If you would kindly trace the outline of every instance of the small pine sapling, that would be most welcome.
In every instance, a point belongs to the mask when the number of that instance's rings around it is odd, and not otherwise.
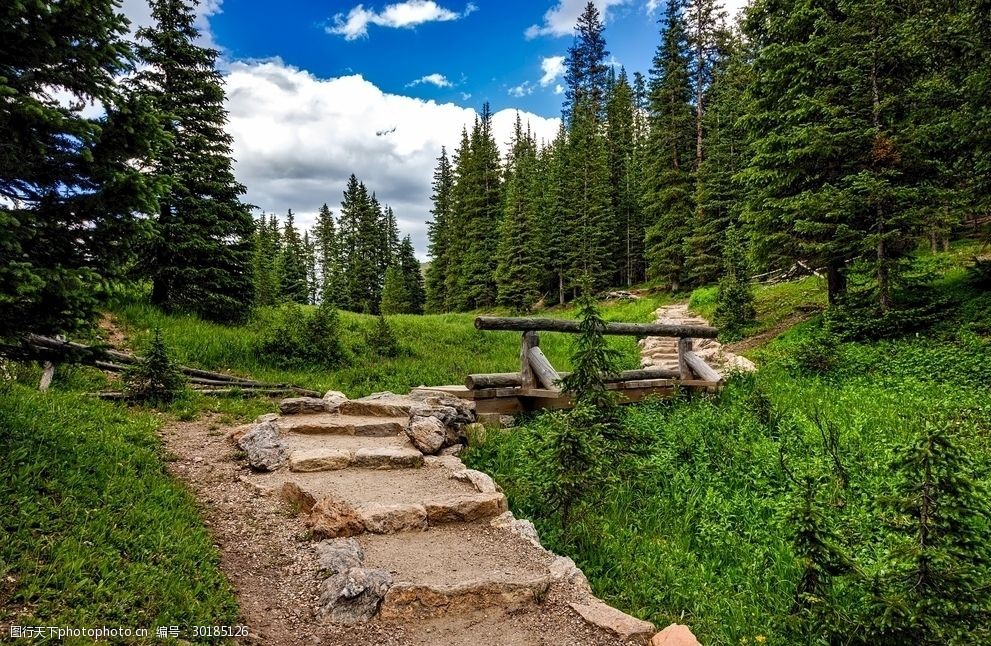
[[[124,373],[125,393],[131,398],[155,404],[167,404],[178,398],[186,388],[186,379],[170,356],[169,351],[162,337],[160,329],[156,328],[147,352],[138,362]]]
[[[755,320],[756,312],[753,293],[747,266],[744,240],[733,225],[727,228],[724,246],[724,273],[718,284],[714,322],[727,337],[738,337],[746,326]]]
[[[367,339],[367,343],[373,353],[381,357],[394,358],[400,355],[402,351],[397,338],[384,315],[380,315],[377,319],[375,326]]]
[[[347,351],[342,342],[341,337],[339,312],[331,301],[323,301],[307,321],[304,332],[305,350],[310,362],[325,367],[335,367],[341,364],[347,357]]]

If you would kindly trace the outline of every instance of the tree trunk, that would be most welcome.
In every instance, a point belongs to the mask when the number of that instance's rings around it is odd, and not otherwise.
[[[834,260],[827,263],[826,268],[828,303],[832,306],[837,304],[839,299],[846,291],[846,278],[842,270],[842,263]]]

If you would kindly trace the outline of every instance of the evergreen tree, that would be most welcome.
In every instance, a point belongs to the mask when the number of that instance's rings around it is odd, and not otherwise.
[[[639,180],[637,176],[636,135],[634,92],[628,81],[625,69],[621,69],[618,79],[611,87],[606,108],[608,137],[607,142],[609,161],[612,209],[620,226],[618,230],[622,232],[618,247],[612,251],[620,257],[619,272],[613,281],[631,286],[638,278],[639,258],[642,254],[642,243],[644,232],[638,197]]]
[[[410,298],[401,270],[396,264],[386,269],[379,311],[384,315],[402,314],[409,313],[411,307]]]
[[[341,263],[338,236],[336,230],[334,218],[327,204],[323,204],[318,213],[314,228],[313,236],[320,276],[320,302],[337,303],[340,297],[341,285]]]
[[[431,261],[426,273],[426,310],[433,313],[446,311],[447,305],[447,298],[445,282],[450,251],[449,236],[450,221],[452,217],[454,180],[453,169],[447,155],[446,148],[443,147],[434,172],[431,197],[433,205],[431,212],[434,219],[428,223],[429,254]]]
[[[756,312],[743,239],[735,226],[730,224],[725,233],[725,241],[723,245],[723,275],[719,282],[713,321],[727,335],[738,335],[744,327],[755,320]]]
[[[548,275],[547,286],[552,293],[556,293],[558,305],[564,305],[566,298],[566,288],[570,283],[569,275],[571,250],[569,245],[571,216],[569,209],[566,181],[569,166],[567,156],[569,152],[567,130],[562,122],[554,142],[544,152],[543,166],[546,180],[542,181],[544,188],[541,210],[541,235],[543,254],[547,260],[546,271]]]
[[[450,218],[447,224],[446,251],[444,287],[447,309],[451,311],[461,311],[470,308],[461,275],[465,264],[469,242],[468,237],[468,226],[471,210],[471,193],[474,189],[471,179],[472,151],[471,140],[466,129],[463,129],[461,139],[453,157],[453,182],[451,200],[452,204]],[[478,129],[477,119],[473,131]]]
[[[100,287],[125,272],[142,228],[137,214],[155,211],[155,180],[141,172],[162,134],[154,111],[147,101],[127,93],[116,78],[132,70],[130,45],[126,42],[127,22],[112,1],[48,2],[30,0],[0,5],[0,185],[0,338],[9,339],[26,332],[53,334],[69,332],[89,325],[97,307]],[[106,110],[105,116],[93,120],[82,115],[82,107],[96,101]],[[56,89],[72,96],[73,105],[65,108],[53,97]]]
[[[342,282],[338,304],[344,309],[355,311],[362,311],[363,297],[360,278],[360,265],[362,261],[359,254],[359,225],[363,216],[363,211],[368,208],[368,196],[365,187],[357,181],[356,175],[352,174],[345,189],[339,217],[339,248]]]
[[[125,393],[132,398],[149,402],[153,404],[168,403],[179,397],[185,388],[187,381],[185,376],[171,357],[159,328],[155,328],[153,337],[146,354],[124,372],[122,376],[125,386]]]
[[[307,296],[309,304],[316,304],[318,301],[319,286],[317,272],[317,261],[315,244],[311,241],[309,232],[303,232],[302,248],[304,261],[306,272],[306,278]]]
[[[673,0],[668,3],[662,24],[661,41],[654,58],[650,76],[649,117],[650,126],[644,175],[643,207],[648,225],[645,244],[650,276],[663,281],[674,291],[679,290],[684,277],[685,239],[689,232],[694,208],[692,199],[693,187],[692,157],[694,133],[691,104],[691,88],[687,53],[688,39],[681,0]]]
[[[608,54],[603,34],[604,28],[600,14],[594,3],[589,1],[577,21],[573,45],[568,50],[566,62],[565,83],[564,120],[571,126],[575,107],[583,101],[588,101],[597,119],[601,118],[605,105],[608,75],[608,67],[605,61]]]
[[[506,169],[505,194],[505,211],[501,226],[496,273],[499,304],[520,311],[529,311],[539,297],[540,271],[535,222],[537,216],[538,196],[535,188],[537,184],[537,154],[536,143],[529,131],[524,133],[518,113]]]
[[[154,239],[144,255],[143,271],[153,282],[152,301],[168,309],[191,310],[214,320],[233,320],[243,317],[251,300],[251,238],[253,223],[249,208],[239,200],[246,189],[234,179],[231,156],[232,139],[225,129],[227,117],[222,75],[215,68],[217,51],[193,44],[199,33],[194,26],[194,7],[181,0],[151,0],[155,25],[138,31],[140,57],[147,66],[136,76],[135,85],[162,114],[168,142],[159,149],[153,174],[168,186],[160,201]]]
[[[746,134],[741,123],[746,111],[744,96],[747,86],[751,81],[748,49],[738,36],[727,30],[720,30],[717,34],[719,41],[719,53],[715,61],[710,86],[706,95],[708,102],[702,121],[705,134],[705,154],[697,170],[695,201],[697,206],[692,230],[686,238],[685,277],[693,284],[700,285],[716,281],[722,273],[723,243],[727,229],[739,220],[739,197],[744,189],[732,179],[745,165]]]
[[[458,208],[463,228],[458,234],[465,236],[462,253],[455,278],[457,300],[454,304],[459,309],[472,309],[494,305],[496,300],[495,269],[502,204],[501,168],[499,151],[492,130],[492,115],[486,103],[479,118],[475,123],[469,142],[469,154],[464,161],[461,175],[457,177]]]
[[[293,212],[290,208],[287,215],[282,234],[279,267],[279,294],[280,300],[303,304],[307,304],[309,300],[309,290],[307,284],[307,265],[304,244],[295,225]]]
[[[423,314],[424,312],[426,298],[423,274],[419,261],[416,257],[415,252],[410,236],[406,235],[399,246],[396,263],[400,271],[409,302],[408,314]]]
[[[278,238],[272,230],[267,214],[262,213],[256,222],[256,228],[254,238],[253,274],[254,280],[254,305],[259,306],[270,306],[276,303],[279,295],[278,274],[280,247]]]

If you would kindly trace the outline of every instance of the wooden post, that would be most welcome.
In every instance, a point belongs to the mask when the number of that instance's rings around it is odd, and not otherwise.
[[[530,348],[539,348],[539,335],[533,331],[525,331],[522,336],[520,358],[521,387],[525,390],[537,388],[537,382],[536,377],[532,369],[529,357]]]
[[[680,377],[682,381],[693,380],[693,374],[689,365],[686,359],[686,353],[690,352],[692,348],[693,342],[692,338],[684,337],[680,337],[677,344],[678,356],[678,362]]]
[[[47,392],[53,379],[55,368],[55,364],[52,362],[47,360],[43,363],[44,367],[38,388],[39,392]]]
[[[530,366],[537,380],[544,389],[560,391],[558,383],[560,376],[539,347],[533,347],[529,351]]]

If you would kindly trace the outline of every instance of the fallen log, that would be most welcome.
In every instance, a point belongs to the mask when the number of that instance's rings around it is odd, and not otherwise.
[[[513,388],[522,386],[522,380],[519,373],[485,373],[468,375],[464,385],[470,390],[475,390],[497,388]],[[680,375],[678,371],[659,369],[640,369],[623,371],[614,375],[608,375],[603,379],[607,383],[617,383],[625,381],[638,381],[662,379],[677,379]],[[568,376],[571,372],[561,372],[557,374],[562,379]]]
[[[258,395],[277,396],[282,396],[296,393],[305,394],[309,396],[316,396],[319,394],[314,391],[287,389],[247,389],[237,388],[215,389],[192,389],[193,392],[207,396],[254,396]],[[116,401],[137,401],[137,398],[122,392],[98,392],[89,394],[105,400]]]

